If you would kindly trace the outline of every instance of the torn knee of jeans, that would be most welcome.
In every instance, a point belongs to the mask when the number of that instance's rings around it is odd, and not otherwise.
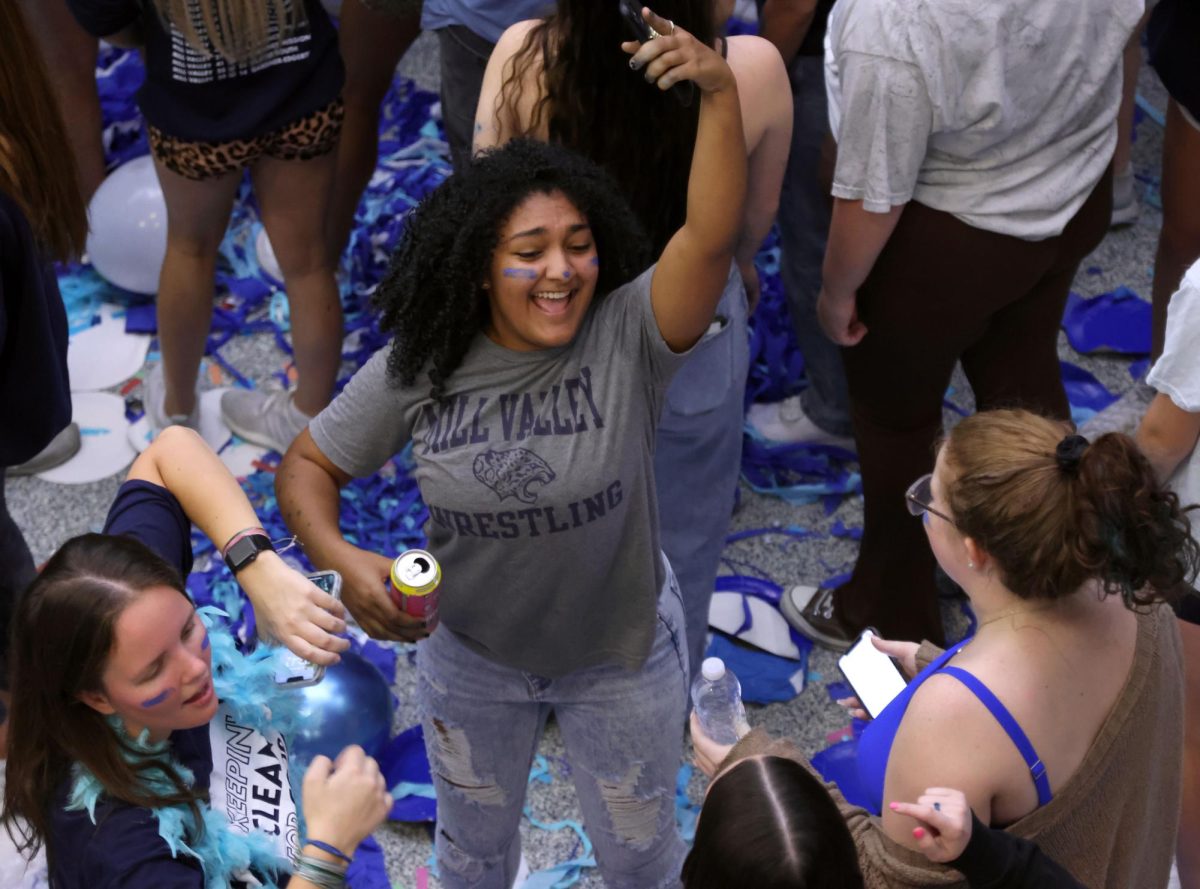
[[[501,787],[493,780],[480,777],[476,772],[472,763],[470,744],[464,730],[446,725],[442,720],[434,718],[432,722],[434,729],[433,745],[439,777],[469,800],[481,806],[500,806],[505,804],[505,796]]]
[[[648,795],[639,794],[637,787],[644,764],[634,763],[622,779],[614,781],[597,779],[598,786],[611,820],[613,831],[618,841],[635,849],[647,849],[658,835],[662,808],[668,794],[667,789],[659,789]]]
[[[480,881],[486,866],[486,862],[469,854],[460,848],[446,831],[439,828],[439,833],[443,841],[439,848],[439,864],[447,870],[472,883]]]

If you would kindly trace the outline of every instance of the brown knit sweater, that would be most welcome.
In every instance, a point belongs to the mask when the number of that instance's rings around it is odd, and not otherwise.
[[[1043,851],[1092,889],[1161,889],[1167,885],[1174,852],[1181,796],[1182,718],[1183,696],[1180,642],[1174,615],[1167,606],[1159,606],[1139,616],[1136,649],[1129,676],[1108,717],[1079,768],[1048,804],[1008,827],[1008,832],[1037,842]],[[886,837],[879,818],[845,801],[835,784],[826,784],[844,817],[856,843],[867,889],[907,889],[911,887],[966,887],[958,871],[932,862]],[[790,742],[775,740],[757,729],[735,745],[722,767],[736,759],[762,754],[789,756],[811,767]],[[940,652],[927,643],[918,657],[927,663]]]

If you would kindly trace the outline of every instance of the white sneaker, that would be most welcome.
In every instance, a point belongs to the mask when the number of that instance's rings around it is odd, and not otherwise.
[[[829,433],[819,427],[804,414],[799,394],[775,403],[758,403],[751,405],[747,413],[747,421],[763,438],[779,443],[803,443],[835,446],[856,453],[856,446],[853,438]]]
[[[280,454],[284,453],[298,434],[306,428],[311,418],[295,407],[291,393],[281,390],[269,393],[258,390],[235,388],[223,393],[221,400],[221,415],[230,429],[244,440],[270,448]]]
[[[189,414],[168,415],[165,411],[165,376],[162,362],[153,367],[145,377],[143,383],[142,401],[145,414],[155,434],[168,426],[175,425],[183,425],[199,431],[199,387],[195,388],[194,406]]]

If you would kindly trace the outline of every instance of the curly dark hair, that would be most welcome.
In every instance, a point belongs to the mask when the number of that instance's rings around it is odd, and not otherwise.
[[[641,272],[649,262],[649,245],[636,218],[613,181],[600,167],[567,149],[530,140],[517,140],[476,157],[467,168],[450,177],[410,213],[388,273],[374,297],[381,312],[380,327],[395,337],[388,358],[388,375],[401,385],[412,386],[423,369],[428,371],[433,399],[444,399],[448,379],[461,363],[471,341],[490,318],[488,297],[481,284],[487,278],[500,230],[514,210],[531,194],[561,192],[588,220],[601,262],[595,301]]]

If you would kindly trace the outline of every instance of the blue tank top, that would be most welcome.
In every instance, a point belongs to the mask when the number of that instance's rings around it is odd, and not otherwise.
[[[873,814],[881,815],[886,771],[892,745],[911,698],[927,678],[938,673],[952,676],[963,684],[984,704],[1011,739],[1028,766],[1037,791],[1039,808],[1053,799],[1045,768],[1029,739],[1009,711],[979,679],[967,671],[947,663],[969,643],[968,639],[946,651],[914,678],[896,698],[862,731],[858,746],[858,767],[862,788],[868,799],[868,807]]]

